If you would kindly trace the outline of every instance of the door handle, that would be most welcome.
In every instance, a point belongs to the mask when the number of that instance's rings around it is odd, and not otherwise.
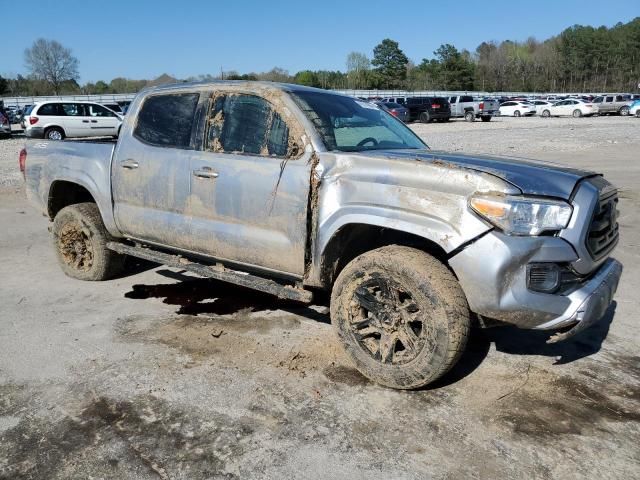
[[[97,120],[91,120],[91,123],[97,123]]]
[[[213,171],[210,167],[204,167],[201,169],[195,170],[193,171],[193,175],[198,178],[204,178],[209,179],[216,178],[219,176],[218,172]]]
[[[83,123],[89,123],[89,120],[82,120]]]
[[[120,161],[120,165],[122,168],[129,169],[136,169],[139,167],[139,163],[136,161],[132,159],[128,159],[121,162]]]

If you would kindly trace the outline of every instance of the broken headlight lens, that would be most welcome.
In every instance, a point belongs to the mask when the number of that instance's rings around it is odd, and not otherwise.
[[[538,235],[543,232],[561,230],[567,226],[571,217],[572,211],[572,206],[563,201],[536,197],[518,196],[506,196],[478,194],[471,197],[469,204],[472,210],[509,235]]]

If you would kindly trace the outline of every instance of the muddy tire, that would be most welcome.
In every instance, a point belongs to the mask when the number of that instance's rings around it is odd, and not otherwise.
[[[81,203],[65,207],[59,211],[55,217],[53,224],[53,241],[58,261],[64,273],[72,278],[89,281],[96,281],[109,279],[121,272],[124,266],[125,257],[107,249],[106,245],[111,239],[104,225],[97,205],[93,203]]]
[[[374,382],[393,388],[402,389],[420,388],[443,376],[457,361],[465,348],[470,327],[470,316],[466,298],[453,274],[440,262],[428,254],[416,249],[394,245],[380,248],[361,255],[350,262],[342,271],[334,283],[331,298],[331,320],[347,352],[360,372]]]

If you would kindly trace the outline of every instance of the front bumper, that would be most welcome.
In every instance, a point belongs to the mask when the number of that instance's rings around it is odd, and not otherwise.
[[[572,335],[600,319],[611,302],[622,271],[622,265],[614,259],[604,261],[589,278],[567,294],[551,294],[532,291],[527,288],[527,264],[535,262],[550,262],[570,264],[577,260],[577,255],[570,243],[559,237],[511,237],[495,230],[485,235],[453,257],[449,261],[466,295],[471,310],[480,315],[502,321],[522,328],[537,329],[558,329],[585,322],[577,331],[570,330]],[[554,341],[561,340],[571,335],[564,335]]]
[[[573,297],[572,306],[566,314],[538,327],[540,329],[549,329],[569,325],[574,325],[570,330],[551,336],[547,343],[554,343],[570,337],[594,324],[602,318],[612,301],[622,273],[623,268],[621,263],[613,259],[608,259],[600,268],[594,277],[587,282],[582,288],[572,293],[569,297]]]

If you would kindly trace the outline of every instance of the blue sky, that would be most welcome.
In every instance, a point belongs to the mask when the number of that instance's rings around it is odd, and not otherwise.
[[[384,38],[396,39],[409,58],[416,62],[428,56],[442,43],[452,43],[457,47],[472,50],[483,40],[524,40],[531,35],[542,40],[574,24],[611,26],[618,22],[627,22],[640,14],[640,0],[610,0],[606,2],[591,0],[481,1],[463,0],[431,2],[427,0],[395,1],[276,0],[174,1],[111,0],[100,2],[89,0],[0,0],[0,13],[4,42],[0,57],[0,74],[6,77],[25,72],[23,52],[38,37],[57,40],[71,49],[80,62],[81,82],[111,79],[120,76],[131,78],[153,78],[165,72],[180,78],[206,73],[217,74],[221,68],[242,72],[268,70],[275,66],[294,72],[304,69],[344,69],[346,55],[351,51],[361,51],[371,57],[373,47]]]

